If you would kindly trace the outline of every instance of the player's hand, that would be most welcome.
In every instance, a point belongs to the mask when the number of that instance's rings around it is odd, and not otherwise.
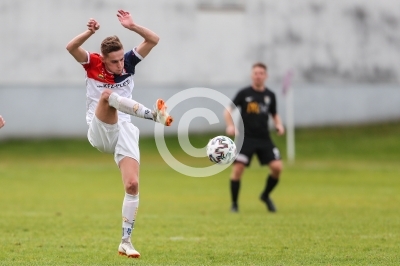
[[[100,28],[100,24],[95,20],[96,19],[90,18],[87,24],[88,30],[89,30],[93,33],[94,33]]]
[[[278,124],[277,126],[276,124],[276,130],[278,135],[280,136],[284,134],[285,132],[285,130],[282,124]]]
[[[128,28],[128,29],[135,24],[130,13],[131,12],[129,12],[122,10],[118,10],[118,14],[117,15],[118,19],[123,27]]]
[[[226,129],[226,134],[229,136],[234,136],[238,133],[234,125],[230,126],[229,125]]]
[[[0,117],[0,128],[1,128],[5,125],[5,121],[1,115]]]

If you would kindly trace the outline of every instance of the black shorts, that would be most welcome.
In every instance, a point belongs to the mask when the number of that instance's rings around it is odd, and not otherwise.
[[[280,153],[278,149],[271,140],[260,139],[246,138],[245,136],[244,140],[243,145],[235,161],[235,162],[239,162],[249,166],[251,162],[253,154],[256,153],[260,164],[263,165],[267,165],[272,161],[281,159]]]

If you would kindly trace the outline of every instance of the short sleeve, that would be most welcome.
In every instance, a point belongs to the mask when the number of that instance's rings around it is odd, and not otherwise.
[[[243,103],[244,97],[243,90],[239,91],[233,99],[232,101],[235,106],[237,107],[241,107]]]
[[[88,58],[87,62],[81,62],[81,63],[85,70],[87,70],[93,67],[94,66],[95,66],[102,62],[101,61],[100,55],[96,53],[91,53],[87,51],[86,51]]]
[[[276,115],[277,111],[277,105],[275,93],[274,95],[272,92],[271,97],[271,104],[269,109],[269,113],[272,115]]]
[[[135,66],[140,62],[144,59],[143,58],[136,50],[136,48],[133,49],[125,53],[124,57],[125,65],[125,70],[129,73],[134,74],[135,72]]]

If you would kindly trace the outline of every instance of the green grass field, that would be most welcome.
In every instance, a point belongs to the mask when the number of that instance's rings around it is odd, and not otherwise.
[[[279,212],[271,215],[258,198],[264,184],[268,169],[260,167],[255,159],[244,175],[240,197],[240,214],[229,213],[230,204],[228,184],[229,169],[215,176],[204,178],[195,178],[184,176],[174,171],[163,162],[151,138],[141,140],[141,183],[140,206],[134,233],[134,245],[143,255],[138,261],[117,255],[120,233],[123,189],[118,170],[111,155],[102,154],[90,146],[86,140],[9,141],[0,143],[0,265],[400,265],[400,123],[342,128],[304,129],[296,131],[297,159],[294,165],[286,164],[281,182],[272,195]],[[192,165],[210,165],[206,158],[200,160],[188,157],[180,150],[177,140],[171,137],[167,144],[178,159]],[[210,136],[192,136],[191,140],[195,147],[204,146]],[[274,138],[283,155],[285,150],[284,138]]]

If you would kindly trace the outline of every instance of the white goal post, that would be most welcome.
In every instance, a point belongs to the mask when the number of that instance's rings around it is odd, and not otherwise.
[[[286,139],[287,151],[288,163],[294,163],[295,159],[295,137],[294,114],[294,99],[292,83],[293,73],[292,69],[286,73],[283,85],[283,93],[285,97],[286,103]]]

